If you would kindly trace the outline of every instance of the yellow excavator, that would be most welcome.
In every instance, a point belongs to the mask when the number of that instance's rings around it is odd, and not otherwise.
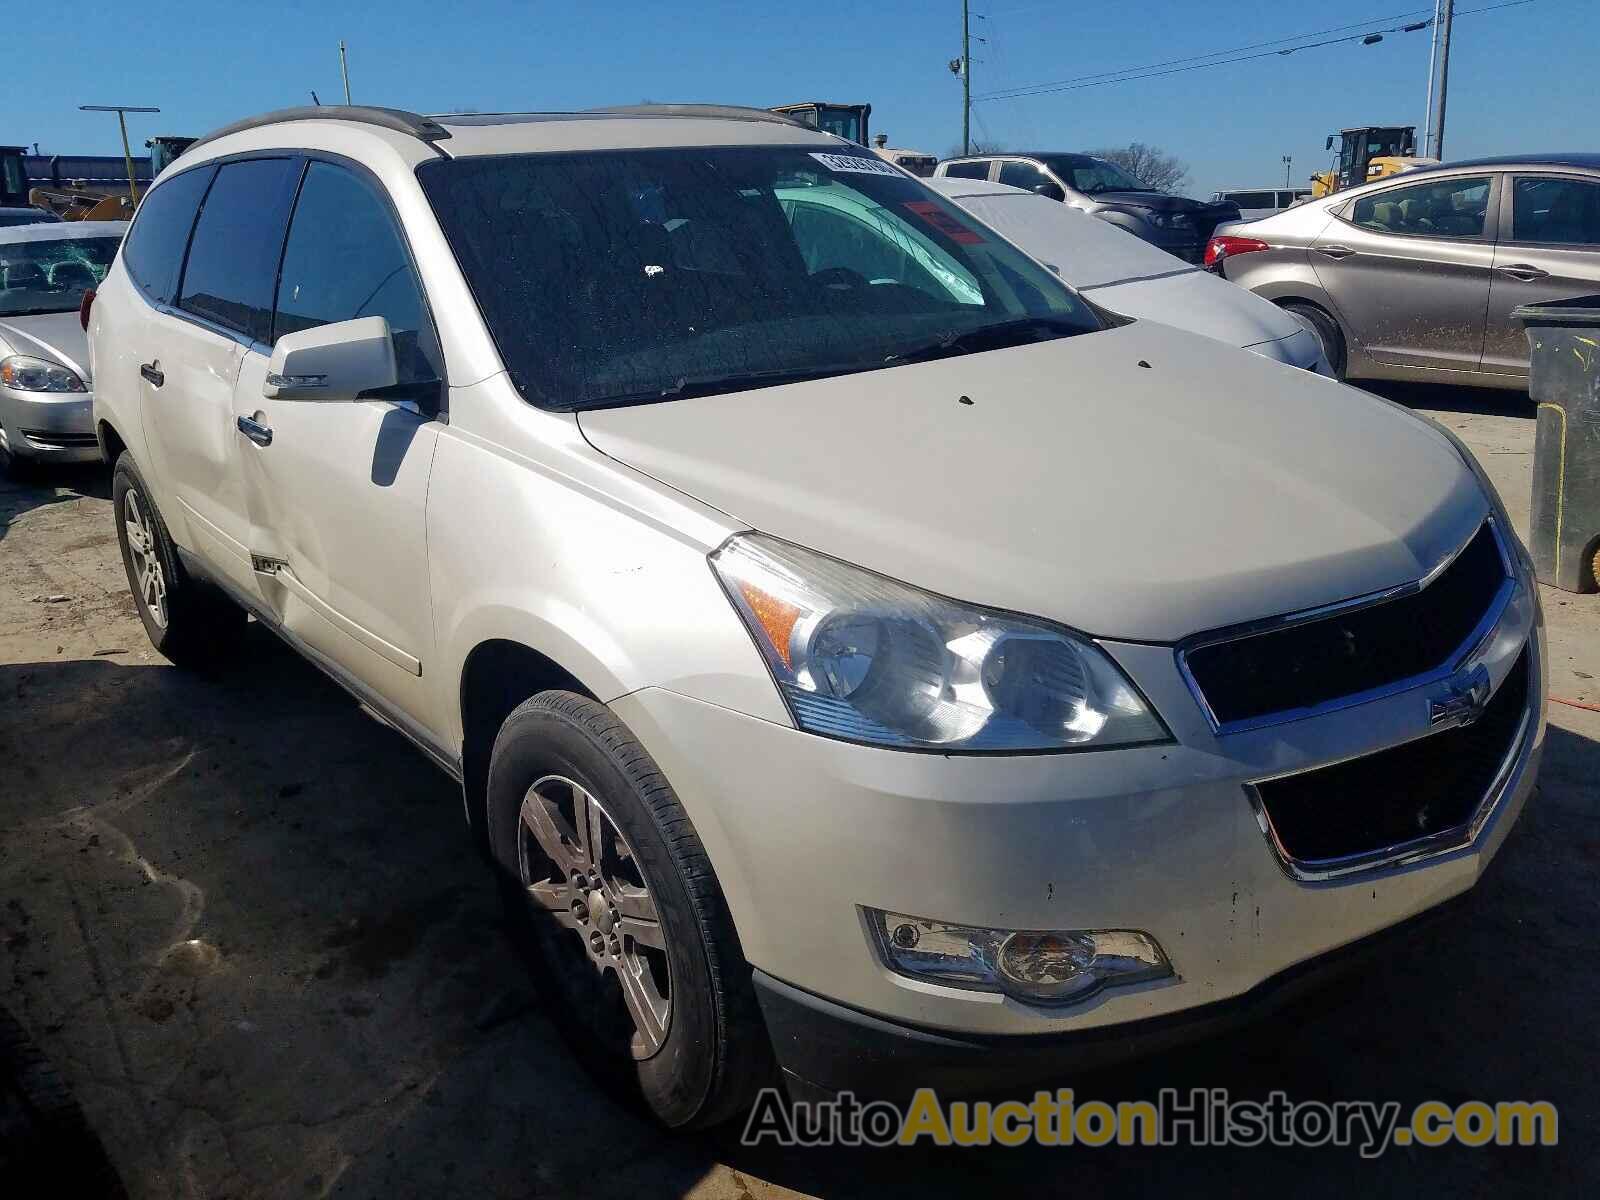
[[[65,220],[73,221],[130,220],[146,186],[130,179],[126,188],[116,185],[91,186],[85,181],[67,179],[44,187],[33,187],[27,191],[25,199],[16,202],[47,210]],[[146,140],[145,145],[150,152],[151,179],[157,175],[195,141],[192,136],[160,135]],[[11,147],[0,147],[0,171],[7,168],[4,157]],[[21,162],[19,149],[18,170]]]
[[[1348,188],[1375,181],[1421,166],[1435,163],[1439,160],[1416,155],[1415,126],[1350,127],[1327,137],[1325,149],[1339,153],[1328,171],[1315,173],[1311,177],[1313,198],[1319,198]]]

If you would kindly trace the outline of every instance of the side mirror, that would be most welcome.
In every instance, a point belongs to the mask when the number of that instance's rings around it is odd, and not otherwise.
[[[1036,194],[1058,202],[1066,200],[1064,189],[1052,181],[1044,181],[1033,185],[1031,190]]]
[[[394,387],[398,379],[393,341],[386,318],[379,315],[315,327],[280,337],[273,350],[263,388],[264,397],[287,400],[318,401],[353,400],[372,390]]]
[[[1332,150],[1334,147],[1334,143],[1335,139],[1333,135],[1328,135],[1325,142],[1325,150]]]

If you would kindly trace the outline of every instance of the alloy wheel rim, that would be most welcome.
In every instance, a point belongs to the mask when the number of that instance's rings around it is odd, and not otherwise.
[[[628,1050],[636,1061],[652,1057],[664,1045],[671,1020],[671,979],[663,927],[653,891],[642,865],[620,829],[594,795],[571,778],[548,774],[535,782],[526,792],[519,817],[518,860],[520,882],[535,915],[543,918],[547,939],[576,977],[567,983],[593,984],[618,996],[632,1027]],[[602,1018],[599,1005],[581,1005],[585,1021],[597,1027]]]
[[[139,491],[130,488],[124,495],[124,526],[127,543],[134,569],[134,591],[157,625],[162,628],[167,627],[167,586],[151,523],[146,515]]]

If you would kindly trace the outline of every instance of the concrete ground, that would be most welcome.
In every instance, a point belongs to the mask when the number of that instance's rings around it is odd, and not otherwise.
[[[1597,1028],[1600,713],[1554,704],[1541,792],[1468,905],[1374,970],[1262,1026],[1078,1084],[1080,1097],[1153,1096],[1158,1087],[1225,1087],[1242,1097],[1284,1088],[1296,1099],[1549,1099],[1560,1107],[1563,1142],[1558,1149],[1393,1151],[1375,1167],[1348,1151],[1254,1150],[773,1151],[740,1149],[736,1132],[669,1138],[601,1097],[562,1047],[504,939],[490,876],[464,837],[455,788],[399,737],[365,717],[340,690],[254,627],[239,669],[218,682],[180,674],[150,649],[132,609],[115,543],[104,472],[58,473],[42,486],[0,485],[0,1000],[28,1027],[70,1080],[134,1197],[463,1196],[707,1197],[1099,1194],[1111,1187],[1223,1195],[1272,1189],[1280,1195],[1590,1193],[1599,1174],[1600,1032]],[[1533,436],[1526,397],[1417,389],[1390,393],[1445,420],[1476,450],[1524,527]],[[1554,695],[1600,703],[1600,598],[1545,591]]]

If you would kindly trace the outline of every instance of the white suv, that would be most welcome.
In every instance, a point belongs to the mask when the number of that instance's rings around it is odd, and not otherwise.
[[[175,662],[218,662],[252,613],[457,777],[560,1020],[594,1064],[641,1093],[666,1124],[709,1123],[737,1111],[777,1062],[793,1086],[882,1092],[917,1083],[957,1090],[1037,1080],[1251,1010],[1291,971],[1468,891],[1503,842],[1532,787],[1543,737],[1544,649],[1526,557],[1471,457],[1440,430],[1375,397],[1189,333],[1103,314],[986,227],[867,150],[763,112],[690,108],[427,118],[387,110],[316,108],[249,120],[202,139],[156,181],[89,313],[97,415],[129,577],[151,640]]]

